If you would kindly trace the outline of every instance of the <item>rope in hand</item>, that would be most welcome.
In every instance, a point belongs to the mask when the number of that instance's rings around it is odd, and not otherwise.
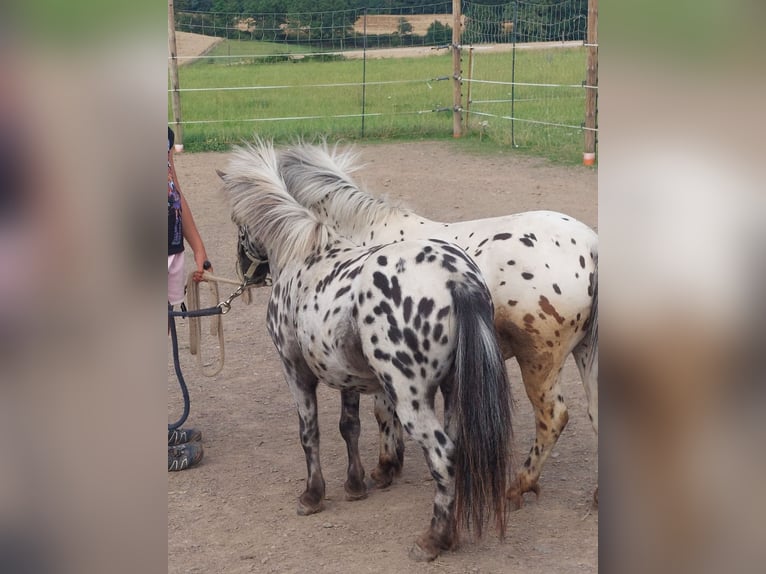
[[[242,280],[234,280],[226,278],[213,275],[206,270],[203,274],[203,280],[212,282],[229,284],[239,286],[242,284]],[[251,298],[250,289],[256,286],[250,284],[247,289],[243,292],[241,296],[243,300],[246,304],[250,304],[252,300]]]
[[[188,316],[190,354],[196,355],[198,367],[204,376],[212,377],[218,374],[223,368],[225,353],[222,318],[221,314],[210,316],[210,335],[218,338],[218,359],[212,361],[208,364],[213,366],[213,370],[207,369],[200,349],[200,344],[202,336],[202,317]],[[189,273],[187,278],[186,289],[187,307],[189,311],[200,309],[200,283],[193,281],[193,273]],[[217,282],[210,282],[206,281],[206,285],[210,292],[210,297],[216,302],[220,301]]]
[[[191,355],[196,355],[199,368],[203,375],[207,377],[214,377],[223,369],[225,354],[222,314],[210,316],[210,335],[217,337],[218,359],[206,363],[201,352],[200,345],[202,338],[202,317],[188,316],[189,331],[189,346]],[[203,274],[203,280],[209,290],[209,296],[215,304],[220,301],[218,283],[222,283],[241,286],[241,281],[216,276],[206,271]],[[201,309],[200,300],[200,294],[201,282],[193,281],[193,272],[190,272],[187,278],[186,289],[187,307],[189,311]],[[248,305],[251,301],[249,287],[242,292],[242,297]],[[206,368],[213,365],[212,369]]]

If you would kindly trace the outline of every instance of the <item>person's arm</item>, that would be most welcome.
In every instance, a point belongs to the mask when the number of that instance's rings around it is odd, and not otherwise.
[[[204,264],[208,259],[203,241],[196,226],[194,219],[188,204],[183,194],[179,191],[181,199],[182,213],[182,222],[184,238],[191,248],[194,254],[194,258],[197,269],[194,273],[194,281],[202,281],[202,273],[205,271]],[[212,266],[208,270],[212,271]]]
[[[195,222],[189,205],[181,189],[176,176],[172,149],[169,157],[170,167],[175,184],[181,200],[181,213],[183,233],[184,238],[194,253],[194,258],[197,269],[194,273],[193,277],[195,281],[201,281],[204,270],[204,263],[208,260],[204,244]],[[212,265],[207,270],[212,272]]]

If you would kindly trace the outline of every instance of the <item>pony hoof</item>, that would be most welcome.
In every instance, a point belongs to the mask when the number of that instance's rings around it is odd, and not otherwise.
[[[360,478],[349,478],[344,482],[345,500],[350,501],[355,501],[365,499],[367,496],[367,487],[364,478],[364,473]]]
[[[297,508],[297,514],[301,516],[306,516],[320,512],[324,509],[324,503],[322,502],[316,505],[310,506],[306,505],[299,501]]]
[[[391,483],[387,484],[382,484],[378,482],[371,478],[365,480],[365,482],[368,492],[384,490],[388,488]]]
[[[523,505],[523,497],[518,488],[514,486],[508,489],[506,493],[506,498],[509,499],[513,507],[513,510],[518,511]]]
[[[386,489],[392,485],[393,481],[393,475],[386,473],[377,473],[373,470],[371,477],[371,479],[366,482],[368,489],[375,490],[382,490]]]
[[[429,551],[424,549],[416,542],[411,548],[409,552],[409,556],[413,561],[422,562],[429,562],[434,560],[439,554],[439,552],[435,550],[431,550]]]
[[[532,492],[535,494],[536,500],[539,500],[540,492],[540,486],[536,482],[535,484],[529,485],[522,490],[517,484],[509,488],[506,494],[506,498],[510,500],[515,510],[519,510],[523,505],[523,495],[527,492]]]
[[[367,498],[368,494],[366,487],[363,485],[362,489],[356,491],[345,488],[345,501],[355,501],[362,500]]]

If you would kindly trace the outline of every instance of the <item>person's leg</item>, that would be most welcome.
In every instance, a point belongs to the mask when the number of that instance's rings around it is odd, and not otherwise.
[[[202,433],[198,430],[191,428],[180,428],[168,431],[168,471],[177,471],[186,469],[199,463],[203,456],[203,448],[200,442]],[[168,301],[171,307],[184,302],[184,253],[168,255]]]

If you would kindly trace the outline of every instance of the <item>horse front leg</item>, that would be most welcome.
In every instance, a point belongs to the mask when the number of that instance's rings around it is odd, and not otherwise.
[[[308,515],[316,513],[324,508],[325,484],[321,469],[319,451],[319,434],[317,400],[316,393],[317,382],[314,377],[302,383],[298,382],[290,384],[297,405],[299,417],[300,440],[305,456],[308,473],[305,490],[299,498],[297,510],[298,515]]]
[[[359,405],[360,395],[357,391],[341,390],[342,407],[339,428],[340,432],[346,443],[348,460],[347,479],[344,485],[347,500],[352,501],[366,498],[367,491],[364,479],[365,472],[361,460],[358,443],[360,432]]]
[[[404,443],[402,426],[393,406],[382,391],[373,395],[374,411],[379,429],[379,459],[377,467],[372,471],[371,476],[374,482],[371,486],[377,488],[386,488],[392,484],[394,477],[400,475],[403,467],[404,455]]]

